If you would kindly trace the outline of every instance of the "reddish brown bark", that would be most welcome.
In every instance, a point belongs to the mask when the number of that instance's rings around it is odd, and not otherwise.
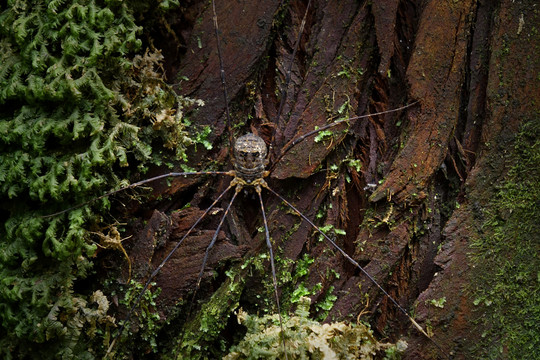
[[[306,4],[294,1],[285,9],[274,2],[216,2],[232,121],[236,137],[248,131],[256,132],[269,142],[274,129],[273,159],[292,140],[338,116],[337,111],[345,103],[349,117],[395,108],[414,101],[419,103],[406,110],[354,121],[328,141],[316,142],[310,137],[296,146],[278,163],[268,182],[271,187],[284,195],[318,225],[331,224],[348,232],[337,242],[350,254],[407,309],[416,308],[416,317],[424,327],[428,321],[441,350],[415,330],[402,314],[358,271],[326,243],[317,241],[312,229],[288,211],[277,200],[266,193],[266,208],[274,247],[280,256],[295,261],[307,253],[315,260],[305,281],[309,287],[321,282],[323,288],[311,297],[316,303],[332,286],[339,297],[326,320],[341,319],[356,321],[357,315],[367,309],[370,314],[362,318],[371,322],[380,336],[406,337],[410,344],[406,359],[471,358],[470,348],[482,332],[474,325],[470,299],[465,291],[474,274],[468,259],[468,238],[474,234],[470,198],[482,203],[493,190],[490,184],[504,175],[505,167],[494,169],[487,159],[500,149],[491,146],[509,133],[515,133],[539,92],[535,73],[527,62],[528,40],[519,30],[519,15],[527,11],[527,5],[506,1],[387,1],[367,2],[339,1],[314,1],[307,13],[306,27],[293,66],[284,109],[277,119],[280,96],[277,90],[284,79]],[[175,59],[171,50],[168,61],[170,77],[185,76],[180,92],[207,102],[194,118],[197,123],[212,125],[215,151],[194,154],[192,167],[203,168],[214,158],[225,170],[232,167],[227,161],[227,124],[210,6],[195,4],[185,12],[198,19],[178,33],[186,42],[183,54]],[[194,209],[166,215],[156,210],[135,241],[130,253],[138,273],[150,264],[155,267],[202,211],[225,187],[230,178],[201,181],[176,179],[165,195],[173,193],[178,202],[160,202],[156,208],[168,211],[189,201]],[[224,269],[251,254],[266,251],[257,204],[249,195],[239,199],[212,253],[203,280],[203,299],[219,286],[222,278],[212,280],[210,269]],[[167,306],[192,292],[203,254],[226,204],[222,203],[217,214],[208,219],[158,276],[158,285],[164,289],[160,304]],[[441,309],[428,306],[425,300],[447,297],[447,305]],[[346,159],[361,159],[361,172],[346,166]],[[248,306],[253,302],[251,288],[241,300]],[[156,254],[148,250],[158,239],[160,244]],[[326,275],[330,269],[342,275],[338,278]],[[335,163],[339,170],[330,170]]]

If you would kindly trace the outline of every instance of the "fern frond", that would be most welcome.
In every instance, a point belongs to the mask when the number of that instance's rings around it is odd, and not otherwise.
[[[67,1],[65,0],[50,0],[48,4],[48,11],[54,14],[54,15],[58,14],[58,9],[63,6],[63,4]]]

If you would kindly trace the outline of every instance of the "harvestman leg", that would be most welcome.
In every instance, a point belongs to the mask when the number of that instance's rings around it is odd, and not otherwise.
[[[274,292],[282,336],[282,343],[285,356],[285,359],[288,359],[285,342],[284,330],[280,304],[277,288],[277,278],[275,268],[274,256],[268,228],[267,220],[261,193],[261,185],[257,185],[249,187],[254,187],[258,195],[265,229],[265,235],[267,247],[269,252]],[[210,251],[215,244],[218,234],[229,211],[239,192],[243,189],[244,185],[236,183],[234,179],[230,186],[236,186],[235,192],[226,209],[215,232],[211,242],[207,247],[196,284],[196,288],[193,295],[190,307],[191,307],[195,299],[196,294],[199,288]],[[259,184],[264,184],[264,181],[258,181]],[[262,185],[262,186],[266,187],[268,185]],[[190,313],[191,309],[187,312]]]
[[[216,243],[219,232],[220,231],[225,219],[229,212],[232,205],[241,189],[236,186],[235,192],[228,205],[224,213],[221,218],[219,223],[215,231],[212,239],[210,243],[206,248],[205,253],[196,283],[196,287],[193,296],[192,302],[195,300],[196,294],[200,286],[200,285],[209,255],[210,251]],[[229,185],[230,188],[234,185]]]
[[[265,229],[265,234],[266,242],[270,257],[271,268],[272,272],[272,276],[274,291],[278,313],[278,317],[280,325],[281,331],[281,335],[283,350],[285,355],[285,359],[288,359],[285,341],[285,336],[281,311],[279,297],[277,289],[277,281],[273,251],[269,233],[268,225],[262,197],[261,193],[261,185],[256,185],[256,191],[258,195],[260,203],[261,211],[263,217],[263,221]],[[262,186],[269,187],[263,181]]]
[[[157,176],[147,179],[136,182],[124,187],[114,190],[108,192],[102,195],[64,210],[55,213],[42,216],[43,218],[47,218],[59,215],[79,208],[115,194],[126,190],[135,188],[139,186],[165,178],[170,177],[188,176],[197,175],[225,175],[234,176],[234,173],[229,171],[200,171],[196,172],[173,172]]]
[[[153,278],[159,273],[162,268],[166,263],[172,256],[180,246],[187,237],[194,229],[206,216],[210,211],[224,196],[234,186],[230,184],[193,224],[175,246],[164,259],[160,264],[153,272],[148,279],[139,295],[129,311],[120,328],[117,334],[116,334],[107,351],[106,356],[110,354],[113,349],[117,339],[121,336],[124,330],[126,325],[128,324],[132,314],[140,302],[145,292],[148,288]]]
[[[441,352],[441,354],[445,354],[441,346],[433,339],[426,332],[409,314],[371,275],[357,262],[353,259],[331,239],[317,226],[312,221],[289,202],[282,196],[270,188],[268,185],[263,186],[282,201],[317,231],[339,252],[352,264],[357,268],[394,304],[403,314],[407,316],[411,323],[437,347]]]

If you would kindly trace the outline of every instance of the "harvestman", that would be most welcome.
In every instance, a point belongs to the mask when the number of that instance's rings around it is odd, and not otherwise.
[[[404,106],[390,110],[350,118],[337,121],[308,132],[289,143],[278,155],[273,163],[266,169],[269,164],[269,153],[265,141],[257,135],[250,133],[240,137],[235,141],[231,154],[234,170],[224,171],[173,172],[140,181],[119,189],[111,191],[89,201],[48,216],[58,215],[122,191],[161,179],[170,177],[208,175],[225,175],[233,177],[230,184],[212,203],[192,225],[149,277],[110,345],[107,354],[111,353],[115,345],[116,340],[121,336],[132,315],[152,281],[184,241],[213,208],[221,201],[230,190],[234,189],[233,195],[222,216],[212,239],[206,250],[197,281],[195,294],[199,288],[203,274],[210,251],[215,244],[221,228],[238,194],[244,189],[249,188],[255,191],[258,197],[264,225],[265,240],[269,253],[274,293],[280,325],[283,334],[283,324],[278,293],[274,257],[263,200],[261,193],[264,188],[274,195],[318,232],[350,263],[359,270],[408,318],[415,328],[428,338],[444,354],[443,350],[391,295],[356,261],[352,258],[306,216],[288,201],[270,187],[264,179],[271,174],[277,164],[290,149],[305,139],[325,130],[353,120],[399,111],[416,104],[414,102]],[[222,58],[218,24],[214,1],[212,1],[213,18],[220,68],[221,81],[223,90],[230,143],[233,143],[226,82]],[[287,93],[292,65],[292,60],[286,74],[286,78],[281,90],[282,94],[276,121],[279,120]],[[307,5],[292,55],[294,60],[300,41],[311,1]],[[282,335],[282,343],[286,357],[285,337]],[[276,128],[272,134],[271,144],[274,140]]]

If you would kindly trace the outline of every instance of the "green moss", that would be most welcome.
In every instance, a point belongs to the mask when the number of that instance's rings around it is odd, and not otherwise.
[[[228,321],[229,316],[238,308],[239,300],[241,294],[244,288],[244,279],[247,272],[241,266],[237,266],[227,272],[228,277],[218,290],[212,295],[211,299],[202,306],[194,319],[185,325],[182,337],[179,342],[177,359],[216,359],[221,357],[226,350],[227,345],[222,333]]]
[[[139,35],[142,29],[136,23],[128,2],[116,0],[38,0],[34,1],[9,1],[0,13],[0,217],[3,221],[0,227],[0,358],[22,358],[39,353],[41,358],[94,358],[109,330],[98,318],[104,314],[93,314],[93,289],[75,290],[77,282],[89,275],[96,246],[89,241],[87,229],[97,226],[109,206],[108,199],[53,217],[42,216],[67,209],[127,183],[126,177],[145,170],[148,164],[162,162],[168,149],[168,156],[184,160],[184,147],[192,142],[185,129],[181,108],[194,101],[175,95],[162,80],[160,69],[161,55],[157,52],[144,52]],[[97,330],[85,331],[88,323],[96,324]]]
[[[482,229],[483,235],[474,240],[471,246],[474,250],[473,259],[479,275],[475,282],[479,286],[474,292],[474,304],[483,315],[481,321],[485,331],[481,335],[480,350],[486,352],[481,358],[498,359],[502,358],[517,359],[540,359],[540,340],[538,329],[540,322],[540,263],[538,255],[540,251],[540,244],[538,236],[540,232],[540,163],[540,124],[538,120],[532,120],[523,127],[516,139],[513,158],[509,160],[514,164],[503,183],[499,184],[496,195],[484,210],[485,220]]]
[[[247,276],[257,274],[261,277],[265,295],[261,296],[256,295],[260,306],[258,312],[269,318],[278,318],[275,301],[273,284],[271,278],[268,274],[268,256],[265,252],[247,260],[242,264],[237,265],[227,272],[227,278],[217,291],[213,294],[211,298],[201,306],[193,320],[187,323],[181,332],[176,358],[181,359],[211,359],[220,358],[228,352],[232,343],[236,343],[241,340],[242,332],[235,328],[236,331],[231,338],[230,316],[238,311],[241,296],[250,296],[245,288],[245,280]],[[280,299],[282,312],[287,313],[292,306],[296,306],[299,301],[294,301],[289,294],[293,285],[307,275],[308,267],[314,261],[306,256],[301,260],[293,274],[281,275],[289,271],[290,260],[285,261],[276,256],[277,276],[281,293]],[[330,289],[322,306],[331,307],[335,299]],[[307,290],[307,294],[312,294],[320,291],[320,284],[311,290]],[[250,304],[256,308],[258,305]]]
[[[122,338],[118,339],[107,358],[114,359],[126,358],[130,356],[123,353],[123,349],[129,349],[130,354],[140,352],[142,353],[157,352],[157,338],[160,325],[159,321],[160,317],[156,310],[156,300],[161,293],[161,289],[152,289],[157,283],[151,283],[151,285],[145,292],[131,317],[130,321],[122,335]],[[119,303],[127,309],[131,309],[145,285],[131,280],[126,291],[122,291],[123,295]],[[118,327],[111,337],[117,336]],[[107,349],[110,342],[107,342]]]
[[[400,352],[406,348],[404,341],[397,344],[379,343],[373,336],[369,327],[363,324],[350,325],[343,322],[323,324],[309,319],[310,298],[302,298],[295,315],[284,321],[283,328],[285,335],[282,334],[277,315],[267,315],[260,318],[242,311],[238,312],[238,320],[247,327],[248,331],[243,341],[231,349],[230,353],[223,358],[226,360],[249,359],[283,359],[286,350],[288,359],[398,359]],[[285,336],[285,347],[281,337]]]

